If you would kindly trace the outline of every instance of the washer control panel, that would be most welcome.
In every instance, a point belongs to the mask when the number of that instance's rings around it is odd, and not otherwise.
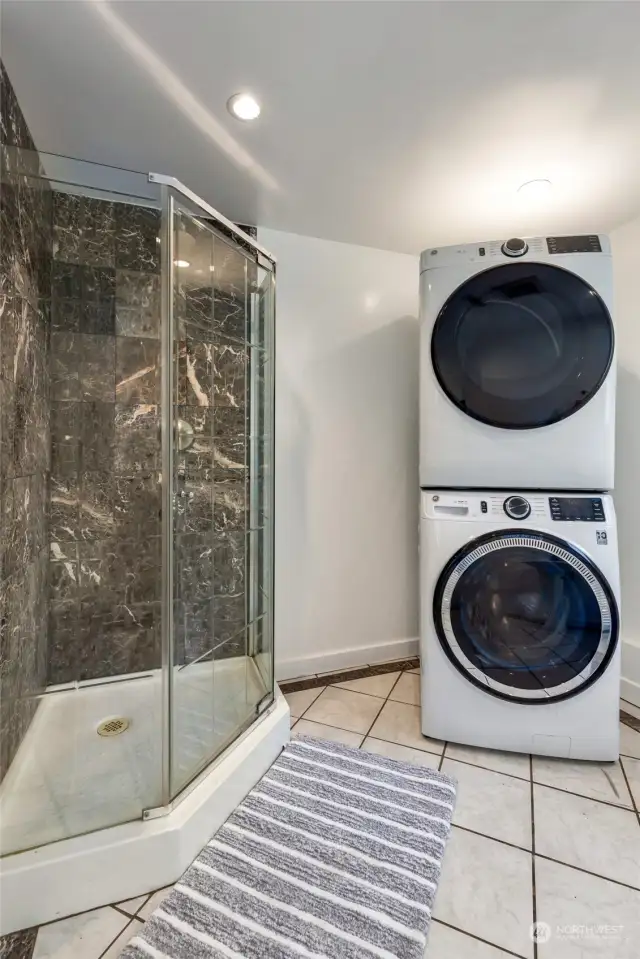
[[[606,521],[605,513],[602,498],[598,497],[577,496],[571,497],[560,496],[549,498],[549,507],[552,520],[557,521],[602,522]]]
[[[421,514],[424,518],[443,519],[454,521],[484,521],[499,527],[522,524],[530,525],[548,524],[550,520],[558,522],[584,522],[606,524],[613,521],[613,507],[609,497],[580,494],[567,495],[562,493],[552,494],[533,491],[485,491],[421,490]]]

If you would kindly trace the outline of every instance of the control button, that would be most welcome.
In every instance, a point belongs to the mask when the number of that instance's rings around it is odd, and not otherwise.
[[[487,501],[482,500],[484,501],[481,501],[481,512],[485,514],[488,512],[488,506]]]
[[[524,497],[518,496],[510,496],[504,502],[503,507],[504,511],[511,519],[522,520],[526,519],[531,514],[531,507],[529,503]]]
[[[502,246],[502,252],[506,255],[512,257],[518,257],[524,255],[528,249],[526,242],[520,238],[509,238]]]

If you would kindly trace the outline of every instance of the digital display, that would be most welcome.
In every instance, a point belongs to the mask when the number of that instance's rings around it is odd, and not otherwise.
[[[605,522],[605,515],[601,498],[583,497],[550,497],[549,503],[552,519],[558,521],[578,521]]]
[[[578,236],[547,237],[547,241],[548,253],[553,254],[602,252],[600,241],[598,235],[584,235]]]

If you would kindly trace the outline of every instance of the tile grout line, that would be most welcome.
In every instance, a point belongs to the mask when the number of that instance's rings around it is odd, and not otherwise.
[[[490,767],[471,762],[448,754],[447,758],[451,761],[492,772],[515,779],[521,782],[532,782],[536,785],[579,798],[590,800],[615,809],[619,809],[632,812],[634,811],[630,806],[626,806],[606,800],[565,789],[561,787],[538,781],[534,779],[529,780],[522,776],[520,776]],[[457,745],[448,742],[448,745]],[[635,758],[633,757],[621,757],[624,758]]]
[[[432,921],[458,932],[474,940],[490,946],[505,955],[515,957],[515,959],[525,959],[525,957],[493,942],[478,936],[477,935],[436,917],[432,916]],[[429,959],[427,951],[425,959]]]
[[[626,770],[621,760],[619,760],[623,776],[633,805],[633,809],[635,810],[639,825],[640,825],[640,810],[637,805],[635,799],[634,795],[629,782]]]
[[[117,940],[134,921],[134,917],[127,917],[129,920],[125,925],[118,933],[113,940],[109,942],[105,949],[100,953],[98,959],[102,959],[108,951],[114,944]],[[125,915],[124,912],[120,914]]]
[[[532,929],[536,929],[537,917],[536,879],[535,856],[535,818],[534,795],[533,764],[533,756],[529,754],[530,788],[531,824],[531,858],[532,880],[532,920],[533,924]],[[533,935],[533,959],[538,959],[538,947],[537,936]]]

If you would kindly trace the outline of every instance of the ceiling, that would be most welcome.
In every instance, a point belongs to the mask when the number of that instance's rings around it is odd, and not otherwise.
[[[322,2],[192,2],[188,0],[101,3],[94,0],[4,0],[2,7],[2,54],[38,148],[143,171],[173,174],[232,219],[299,233],[413,253],[427,246],[534,233],[606,231],[640,213],[640,4],[575,2]],[[253,91],[263,103],[263,115],[251,125],[236,121],[225,111],[227,97],[244,88]],[[549,177],[555,186],[546,200],[527,206],[516,191],[521,183],[535,177]]]

